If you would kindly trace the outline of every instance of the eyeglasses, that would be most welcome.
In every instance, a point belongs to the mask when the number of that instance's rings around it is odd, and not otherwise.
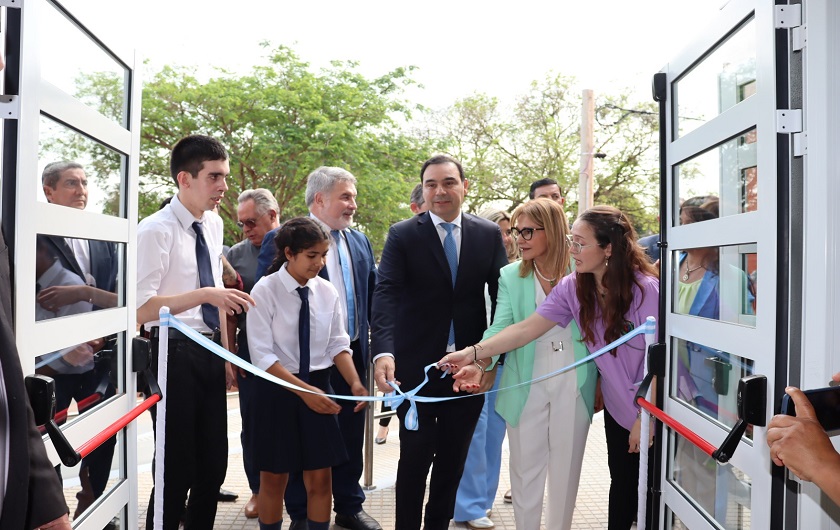
[[[243,221],[239,221],[236,223],[239,228],[242,229],[246,226],[251,229],[255,228],[258,220],[269,212],[263,214],[251,219],[247,219]]]
[[[518,229],[519,228],[511,228],[511,234],[516,240],[521,236],[523,240],[527,241],[531,240],[533,236],[535,231],[541,231],[546,229],[544,228],[532,228],[531,227]]]
[[[588,247],[597,246],[594,244],[582,245],[579,243],[574,241],[570,233],[567,237],[566,243],[569,249],[572,254],[577,254],[581,253],[583,249]]]

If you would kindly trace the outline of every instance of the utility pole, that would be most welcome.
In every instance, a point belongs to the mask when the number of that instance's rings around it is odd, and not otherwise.
[[[579,215],[592,206],[594,201],[593,169],[594,143],[594,92],[590,89],[584,89],[582,95],[582,109],[580,133],[581,137],[581,155],[579,181]]]

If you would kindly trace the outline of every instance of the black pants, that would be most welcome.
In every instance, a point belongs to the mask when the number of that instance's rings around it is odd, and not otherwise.
[[[332,486],[335,512],[344,515],[354,515],[361,511],[366,498],[359,482],[363,472],[363,454],[365,419],[365,411],[353,412],[356,401],[338,400],[342,408],[338,416],[338,421],[349,459],[345,463],[332,468]],[[293,521],[307,519],[307,498],[302,473],[294,472],[289,474],[289,479],[284,497],[286,510]],[[352,395],[349,387],[337,368],[333,366],[330,381],[336,395]],[[353,360],[361,381],[365,383],[367,374],[364,363],[359,354],[361,347],[358,341],[353,341],[350,346],[354,353]]]
[[[250,434],[245,427],[249,422],[249,416],[258,404],[255,398],[255,391],[254,387],[256,376],[249,373],[243,376],[236,370],[239,393],[240,412],[242,428],[240,436],[243,458],[243,465],[250,489],[253,494],[258,494],[260,487],[260,473],[257,467],[252,454],[252,443],[249,438]],[[238,351],[237,355],[247,362],[251,362],[248,346],[246,329],[244,328],[239,331],[237,338]]]
[[[185,526],[186,530],[209,530],[213,528],[216,512],[218,492],[225,478],[228,454],[225,379],[225,365],[223,360],[190,340],[169,340],[169,348],[167,384],[164,390],[167,401],[164,484],[163,529],[177,530],[189,490]],[[153,487],[148,510],[146,524],[147,530],[153,529],[155,491]],[[152,368],[156,373],[158,362],[158,343],[154,339]],[[156,436],[157,406],[151,409]]]
[[[425,530],[446,530],[453,516],[457,490],[463,471],[471,439],[484,402],[484,396],[480,396],[437,403],[417,403],[419,427],[416,431],[400,429],[400,457],[398,465],[396,484],[396,528],[400,530],[420,530],[422,520]],[[448,377],[443,379],[432,378],[422,392],[423,395],[451,395],[452,380]],[[431,466],[432,471],[429,483],[429,497],[423,519],[423,502],[426,490],[426,480]],[[402,422],[409,408],[408,403],[404,403],[397,410],[398,419]]]
[[[606,439],[608,452],[608,463],[611,479],[609,495],[608,530],[628,530],[634,522],[637,514],[640,453],[628,453],[630,431],[621,427],[605,408],[604,413]],[[651,484],[650,468],[648,468],[648,484]]]

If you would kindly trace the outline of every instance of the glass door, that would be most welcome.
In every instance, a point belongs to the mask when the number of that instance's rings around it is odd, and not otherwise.
[[[784,205],[779,192],[788,177],[788,135],[777,135],[779,102],[787,96],[786,79],[777,79],[777,50],[786,47],[788,37],[777,35],[775,2],[768,0],[735,0],[728,2],[702,36],[665,67],[667,86],[664,178],[667,183],[667,203],[662,205],[666,221],[667,271],[661,280],[666,303],[667,368],[664,411],[718,447],[737,421],[737,388],[740,377],[761,373],[768,378],[767,420],[772,414],[777,352],[783,350],[776,333],[788,310],[776,290],[789,273],[779,260],[784,244]],[[749,427],[729,463],[721,465],[671,430],[665,429],[663,450],[661,520],[665,529],[771,529],[771,464],[763,427]]]
[[[46,374],[56,380],[57,422],[75,449],[130,410],[137,403],[136,382],[132,370],[131,341],[135,334],[135,247],[140,114],[140,91],[135,54],[120,42],[109,42],[58,1],[34,0],[4,8],[6,59],[4,95],[16,101],[15,118],[4,120],[2,168],[3,224],[11,247],[14,270],[15,333],[24,373]],[[76,466],[60,468],[73,526],[80,529],[137,528],[136,438],[130,425]],[[51,441],[44,437],[52,461],[60,463]]]

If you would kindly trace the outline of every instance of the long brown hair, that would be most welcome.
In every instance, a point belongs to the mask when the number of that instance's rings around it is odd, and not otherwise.
[[[547,242],[547,250],[546,261],[549,265],[549,270],[541,271],[549,277],[559,279],[568,273],[570,262],[570,255],[566,242],[569,231],[568,222],[561,206],[553,200],[543,198],[530,201],[521,205],[514,210],[511,219],[511,223],[513,227],[520,216],[527,215],[536,223],[538,228],[544,228]],[[524,278],[533,273],[534,267],[533,260],[522,259],[520,266],[519,276]]]
[[[604,248],[611,244],[611,253],[608,266],[601,282],[607,294],[604,298],[599,297],[594,273],[579,273],[576,280],[577,296],[580,306],[580,326],[584,342],[593,343],[595,338],[594,327],[596,319],[596,310],[600,303],[601,317],[605,325],[604,340],[607,344],[618,339],[627,332],[624,316],[629,310],[633,301],[633,284],[639,285],[635,275],[637,271],[647,276],[658,277],[658,271],[648,260],[644,250],[637,242],[638,238],[635,230],[625,214],[614,207],[601,205],[586,210],[575,222],[585,222],[592,229],[599,247]]]

